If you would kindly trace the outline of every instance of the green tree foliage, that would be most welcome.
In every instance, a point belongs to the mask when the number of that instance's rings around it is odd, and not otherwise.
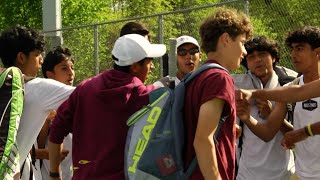
[[[229,0],[156,0],[149,1],[142,0],[61,0],[62,10],[62,27],[71,27],[89,24],[100,23],[97,27],[98,33],[98,40],[99,68],[100,72],[104,70],[112,67],[111,52],[114,42],[119,36],[119,32],[122,26],[130,20],[119,22],[117,21],[134,17],[149,16],[150,17],[134,20],[142,22],[149,28],[154,43],[162,42],[168,45],[168,39],[182,35],[190,35],[200,40],[198,32],[199,26],[204,19],[215,11],[215,7],[195,10],[190,10],[179,13],[168,14],[161,16],[161,13],[177,11],[215,3],[228,3]],[[290,67],[292,67],[289,54],[283,42],[287,32],[304,25],[320,25],[319,13],[320,7],[319,0],[310,0],[306,1],[296,0],[249,0],[249,14],[253,23],[255,35],[266,35],[280,42],[283,48],[280,64]],[[84,79],[94,75],[94,26],[69,30],[62,31],[64,45],[72,50],[76,60],[76,84]],[[0,30],[16,24],[32,27],[38,29],[42,29],[42,0],[0,0]],[[159,78],[160,74],[160,65],[159,61],[155,60],[155,64],[156,68],[149,78],[148,83],[152,82]],[[231,7],[244,11],[244,1],[240,0],[237,2],[225,5]],[[160,22],[162,25],[162,32],[159,26]],[[150,16],[156,14],[156,16]]]
[[[63,27],[77,26],[79,25],[90,24],[105,21],[111,20],[113,12],[112,5],[113,5],[111,1],[109,0],[98,0],[100,1],[94,0],[62,0],[61,4],[62,8],[62,13],[63,19],[62,23]]]
[[[301,1],[299,0],[266,0],[264,1],[250,1],[249,15],[253,21],[255,34],[260,35],[265,35],[272,38],[276,40],[281,44],[282,50],[280,64],[288,67],[293,68],[290,57],[289,51],[284,42],[286,36],[288,32],[293,30],[299,27],[307,25],[320,26],[320,21],[319,16],[320,4],[318,0]]]
[[[25,26],[34,27],[38,29],[42,29],[42,4],[41,0],[1,0],[0,3],[0,29],[2,29],[18,24]]]

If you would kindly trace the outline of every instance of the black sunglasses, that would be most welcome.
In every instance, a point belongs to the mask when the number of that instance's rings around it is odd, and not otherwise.
[[[199,48],[192,48],[188,50],[183,48],[177,50],[177,54],[180,56],[184,56],[187,55],[188,51],[190,55],[195,55],[193,54],[199,53]]]

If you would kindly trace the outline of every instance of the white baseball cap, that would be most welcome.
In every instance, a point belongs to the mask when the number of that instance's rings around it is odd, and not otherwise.
[[[152,44],[144,37],[140,35],[136,34],[130,34],[119,37],[117,40],[112,51],[112,55],[116,57],[118,59],[113,61],[120,66],[128,66],[141,60],[148,57],[149,58],[155,58],[163,56],[166,52],[166,46],[163,44]]]
[[[190,36],[184,35],[179,37],[175,40],[177,41],[176,48],[177,48],[183,44],[188,43],[189,43],[193,44],[199,48],[200,48],[200,47],[196,39]]]

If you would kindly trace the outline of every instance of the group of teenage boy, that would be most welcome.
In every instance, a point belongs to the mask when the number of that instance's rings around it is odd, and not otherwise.
[[[183,156],[186,167],[190,165],[193,158],[197,156],[198,164],[189,179],[218,179],[227,180],[274,179],[290,179],[294,172],[301,179],[311,180],[320,178],[320,151],[316,151],[320,144],[320,139],[315,135],[320,133],[320,125],[317,118],[320,112],[318,107],[320,92],[315,90],[320,87],[319,75],[320,45],[320,28],[306,26],[287,34],[286,45],[290,48],[292,61],[300,76],[292,70],[276,65],[280,58],[278,43],[264,36],[251,37],[252,28],[249,18],[236,10],[221,8],[204,20],[200,27],[201,46],[193,37],[184,35],[177,38],[177,62],[176,85],[187,74],[199,67],[203,51],[208,59],[202,63],[216,63],[228,70],[237,70],[241,63],[245,68],[245,73],[231,76],[228,71],[216,68],[207,70],[198,75],[186,88],[184,111],[185,115],[184,120],[186,142]],[[124,179],[124,151],[128,127],[125,122],[132,114],[148,104],[149,100],[148,94],[156,88],[168,85],[168,78],[163,78],[151,85],[143,84],[154,67],[152,61],[162,56],[167,52],[164,44],[151,44],[149,40],[149,32],[143,24],[129,21],[121,30],[120,36],[115,43],[112,52],[113,68],[80,83],[76,88],[71,86],[75,76],[73,66],[74,61],[69,50],[61,47],[49,52],[43,60],[44,42],[42,35],[31,29],[18,26],[2,32],[0,38],[0,57],[4,67],[17,66],[26,77],[23,113],[17,135],[17,141],[19,148],[19,169],[15,170],[14,179],[72,179],[104,179],[113,180]],[[213,139],[220,117],[225,117],[225,123],[221,126],[216,143]],[[291,122],[287,121],[288,106],[295,104]],[[293,83],[279,88],[288,77]],[[41,66],[44,78],[35,78]],[[236,136],[241,138],[241,146],[236,147]],[[293,153],[291,148],[295,148],[295,164]]]

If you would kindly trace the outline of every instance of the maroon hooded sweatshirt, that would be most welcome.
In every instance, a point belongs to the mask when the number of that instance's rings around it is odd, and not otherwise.
[[[130,115],[137,111],[147,104],[149,100],[148,96],[149,92],[156,88],[152,85],[146,86],[138,78],[123,72],[115,70],[110,70],[83,82],[79,85],[70,96],[59,108],[55,119],[50,128],[50,141],[57,144],[62,143],[65,136],[70,132],[73,134],[72,153],[74,172],[73,179],[94,179],[115,180],[124,179],[124,153],[126,137],[128,129],[126,122]]]

